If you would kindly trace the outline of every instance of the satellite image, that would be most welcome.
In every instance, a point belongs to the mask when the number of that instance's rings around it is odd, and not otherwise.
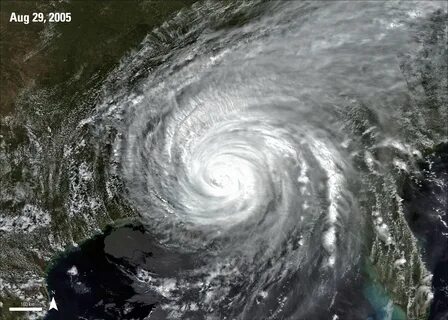
[[[367,1],[166,0],[92,1],[84,0],[0,1],[0,320],[93,320],[448,320],[448,1],[375,0]]]

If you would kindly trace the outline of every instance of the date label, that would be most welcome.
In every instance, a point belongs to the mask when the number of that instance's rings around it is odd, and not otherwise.
[[[51,12],[47,14],[40,12],[37,13],[35,12],[30,15],[28,14],[19,14],[15,12],[12,12],[9,19],[9,23],[21,23],[26,25],[30,23],[30,22],[35,23],[48,23],[46,22],[55,23],[64,22],[66,23],[71,22],[72,17],[70,12]]]

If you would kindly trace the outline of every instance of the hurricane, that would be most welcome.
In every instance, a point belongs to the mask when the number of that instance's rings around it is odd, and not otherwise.
[[[432,21],[446,17],[446,6],[441,2],[374,1],[346,2],[295,1],[273,2],[221,2],[205,1],[185,9],[148,35],[138,49],[125,58],[103,86],[103,92],[93,111],[78,126],[78,131],[95,137],[97,143],[109,146],[111,151],[105,167],[108,195],[119,193],[168,257],[164,264],[178,264],[175,274],[164,269],[139,267],[128,275],[136,280],[141,291],[159,296],[157,314],[169,319],[361,319],[354,305],[346,309],[338,297],[362,272],[367,256],[384,272],[382,277],[412,320],[424,315],[432,297],[430,286],[431,275],[422,262],[416,240],[406,223],[400,197],[400,182],[404,175],[414,172],[423,152],[446,139],[446,92],[437,91],[435,95],[439,102],[422,109],[429,99],[415,79],[421,69],[435,77],[440,86],[446,85],[444,47]]]

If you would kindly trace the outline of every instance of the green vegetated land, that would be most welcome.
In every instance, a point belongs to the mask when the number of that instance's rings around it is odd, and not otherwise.
[[[195,1],[187,0],[149,1],[98,1],[77,0],[71,1],[1,1],[0,26],[0,202],[0,214],[13,218],[21,215],[25,202],[37,203],[52,215],[51,229],[30,234],[26,232],[15,234],[0,231],[0,241],[2,248],[0,255],[0,300],[3,304],[0,308],[0,319],[19,319],[21,315],[5,312],[9,306],[16,305],[22,301],[9,285],[17,279],[17,287],[24,283],[28,272],[44,277],[49,261],[41,259],[31,248],[44,251],[48,244],[48,233],[67,224],[62,193],[68,190],[52,190],[52,180],[43,181],[48,172],[36,172],[32,161],[44,161],[42,154],[50,155],[61,150],[47,150],[57,145],[57,138],[67,124],[67,119],[72,118],[74,123],[90,111],[85,106],[94,107],[88,101],[94,101],[105,78],[131,50],[136,49],[147,34],[182,9],[191,5]],[[35,12],[71,12],[72,22],[46,23],[13,23],[9,21],[12,12],[31,15]],[[38,295],[49,296],[43,283],[37,293],[33,288],[27,290],[30,297]],[[103,227],[122,214],[115,213],[112,203],[109,210],[112,216],[103,218]],[[81,229],[79,235],[72,235],[79,241],[86,235]],[[17,190],[23,190],[24,198],[16,197]],[[38,145],[30,137],[36,137]]]

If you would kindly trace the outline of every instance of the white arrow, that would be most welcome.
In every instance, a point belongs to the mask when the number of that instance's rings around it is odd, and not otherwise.
[[[58,310],[58,308],[55,300],[54,297],[53,297],[50,303],[49,310],[56,309],[54,310]]]

